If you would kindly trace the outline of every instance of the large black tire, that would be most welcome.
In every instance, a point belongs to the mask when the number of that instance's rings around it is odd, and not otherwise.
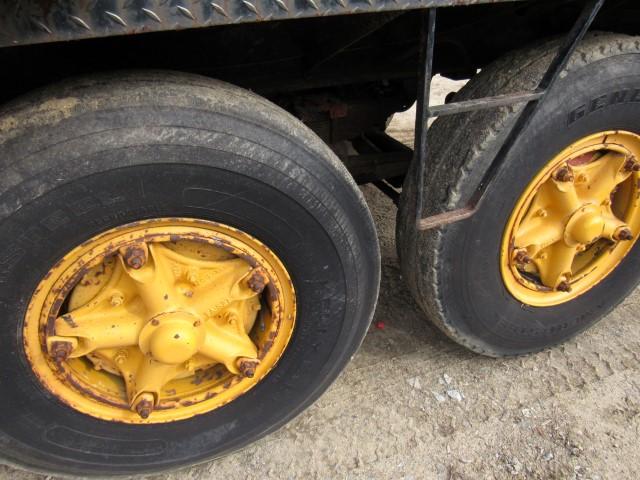
[[[429,318],[454,340],[479,353],[494,356],[514,355],[537,351],[567,340],[590,326],[621,302],[640,281],[640,257],[637,245],[618,268],[592,290],[572,301],[555,307],[539,308],[524,305],[509,294],[502,281],[499,264],[501,240],[508,219],[518,198],[538,171],[557,154],[578,139],[595,132],[619,129],[640,133],[640,41],[633,37],[607,33],[590,35],[580,46],[529,127],[511,152],[476,214],[469,220],[425,232],[418,232],[414,223],[416,178],[413,172],[408,175],[401,198],[397,229],[397,244],[404,276],[414,296]],[[481,176],[495,156],[522,105],[440,119],[433,124],[428,141],[429,160],[425,184],[425,215],[431,215],[465,206]],[[507,55],[482,71],[455,96],[459,100],[531,90],[536,87],[560,43],[555,40]]]
[[[358,348],[371,320],[377,297],[379,278],[379,249],[371,216],[361,194],[341,163],[322,141],[296,119],[264,99],[239,88],[202,77],[174,73],[144,72],[73,80],[27,96],[3,108],[0,117],[0,222],[0,312],[3,333],[0,337],[1,386],[0,391],[0,456],[7,462],[38,471],[72,474],[113,475],[166,470],[199,462],[237,449],[283,425],[312,403],[330,385]],[[119,225],[153,217],[190,217],[217,221],[241,229],[262,241],[278,255],[291,275],[296,290],[298,314],[292,340],[274,369],[255,387],[227,405],[191,419],[165,424],[136,425],[101,421],[70,408],[45,391],[29,367],[22,348],[22,324],[31,293],[47,270],[67,252],[95,234]]]

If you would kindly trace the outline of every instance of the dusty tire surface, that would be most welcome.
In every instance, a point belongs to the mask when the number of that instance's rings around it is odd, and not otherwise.
[[[242,89],[202,77],[164,72],[137,72],[77,79],[47,88],[5,106],[0,113],[0,156],[3,174],[0,184],[0,237],[3,247],[0,293],[3,329],[11,333],[0,338],[2,370],[0,441],[3,461],[36,471],[86,475],[112,475],[165,470],[201,462],[243,446],[280,427],[317,399],[338,375],[359,346],[370,323],[377,297],[380,265],[377,238],[371,217],[362,195],[331,151],[306,127],[275,105]],[[268,245],[287,266],[296,289],[298,316],[290,344],[275,368],[253,389],[220,408],[193,418],[171,423],[138,426],[94,419],[65,405],[43,388],[27,364],[22,345],[22,324],[31,293],[49,268],[71,249],[100,232],[122,224],[158,217],[183,217],[217,221],[245,231]]]
[[[589,35],[580,46],[521,140],[515,146],[488,192],[477,214],[469,220],[425,232],[417,232],[413,220],[416,188],[415,175],[408,175],[402,194],[397,226],[397,245],[403,274],[415,299],[433,322],[455,341],[481,354],[500,356],[534,352],[567,340],[589,327],[625,299],[639,282],[640,250],[637,246],[611,275],[587,293],[570,302],[550,308],[537,308],[522,304],[509,294],[503,284],[499,267],[500,244],[506,223],[520,194],[535,175],[551,158],[578,139],[593,133],[619,129],[637,133],[640,116],[640,42],[634,37],[606,33]],[[486,167],[493,159],[522,105],[437,119],[429,133],[429,156],[425,193],[425,216],[464,207]],[[558,41],[551,41],[506,56],[484,70],[456,95],[457,100],[532,90],[543,75],[558,45]]]

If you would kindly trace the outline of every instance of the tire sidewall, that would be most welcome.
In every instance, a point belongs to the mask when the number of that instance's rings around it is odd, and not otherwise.
[[[538,308],[525,305],[515,299],[505,288],[500,271],[500,250],[505,226],[518,199],[529,183],[548,161],[572,143],[588,135],[609,130],[625,130],[640,134],[640,69],[639,54],[627,54],[600,60],[564,76],[549,94],[527,130],[520,137],[485,196],[477,212],[471,219],[446,229],[443,235],[444,255],[440,274],[443,281],[440,300],[448,328],[465,337],[473,338],[475,348],[494,355],[516,354],[534,351],[566,340],[590,326],[624,299],[638,284],[640,263],[639,248],[637,244],[615,271],[586,293],[567,303],[552,307]]]
[[[332,382],[360,345],[370,321],[377,295],[379,276],[379,257],[375,230],[360,195],[314,135],[293,125],[288,132],[302,138],[291,138],[277,127],[247,121],[242,111],[224,113],[196,108],[145,107],[84,112],[54,125],[44,137],[39,129],[31,143],[29,131],[0,146],[11,156],[42,142],[36,152],[29,152],[18,162],[26,179],[3,192],[0,200],[3,216],[0,235],[4,250],[0,260],[0,310],[7,335],[0,337],[0,357],[4,382],[12,386],[0,390],[0,444],[8,461],[37,470],[73,474],[125,474],[165,470],[203,461],[236,449],[283,425],[315,400]],[[280,258],[291,276],[296,291],[297,319],[291,341],[275,368],[256,386],[232,402],[209,413],[174,423],[137,426],[103,421],[84,415],[63,404],[40,385],[23,354],[22,327],[30,296],[49,268],[70,250],[96,234],[130,222],[159,217],[181,217],[211,220],[237,228],[261,240]]]

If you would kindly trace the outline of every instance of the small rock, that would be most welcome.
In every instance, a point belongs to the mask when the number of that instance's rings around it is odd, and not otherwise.
[[[514,458],[506,464],[507,470],[513,475],[517,475],[521,472],[522,468],[522,464],[520,462],[517,458]]]
[[[443,402],[446,401],[446,397],[443,395],[437,392],[432,391],[432,393],[437,401],[439,402]]]
[[[451,389],[446,392],[449,397],[459,402],[461,402],[463,398],[462,394],[458,390],[452,389]]]
[[[527,418],[531,417],[531,410],[527,408],[523,408],[521,411],[522,415]]]
[[[443,375],[443,379],[444,381],[447,385],[451,384],[452,379],[451,378],[448,374],[444,373]]]
[[[420,381],[418,377],[412,377],[407,380],[410,386],[414,388],[414,389],[421,390],[421,385]]]
[[[547,452],[543,455],[543,459],[546,461],[551,461],[554,457],[553,453],[551,452]]]

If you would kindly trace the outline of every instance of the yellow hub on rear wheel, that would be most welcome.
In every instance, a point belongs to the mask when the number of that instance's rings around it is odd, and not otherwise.
[[[76,410],[101,419],[129,423],[159,423],[184,419],[213,410],[235,399],[261,381],[275,365],[287,346],[294,327],[296,307],[292,282],[284,266],[271,250],[250,235],[225,225],[199,220],[170,218],[144,221],[115,228],[93,238],[74,249],[55,265],[41,281],[31,299],[24,323],[24,345],[26,356],[39,380],[53,395]]]
[[[549,162],[528,186],[518,201],[508,222],[503,236],[500,261],[503,281],[510,293],[523,304],[539,307],[553,306],[567,302],[583,294],[601,281],[615,269],[632,248],[640,232],[640,162],[640,136],[625,131],[609,131],[588,136],[570,146]]]

